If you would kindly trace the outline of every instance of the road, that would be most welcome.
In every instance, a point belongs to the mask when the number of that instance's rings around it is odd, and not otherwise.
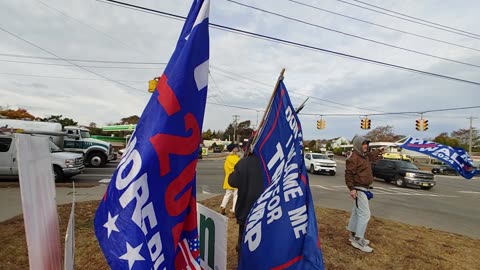
[[[423,226],[460,234],[480,239],[480,232],[478,228],[480,221],[480,209],[478,205],[480,198],[480,179],[466,180],[458,176],[440,176],[436,175],[437,186],[430,190],[423,190],[415,188],[398,188],[392,184],[388,184],[380,180],[374,182],[374,198],[370,201],[372,213],[375,216],[410,224]],[[352,201],[344,184],[344,176],[345,162],[342,158],[336,161],[338,167],[336,176],[322,175],[313,175],[309,174],[310,184],[315,205],[323,207],[351,211]],[[223,194],[223,159],[219,158],[199,160],[197,168],[197,193],[210,194]],[[87,168],[84,174],[73,177],[77,184],[97,184],[99,180],[110,178],[118,163],[109,163],[106,168]]]

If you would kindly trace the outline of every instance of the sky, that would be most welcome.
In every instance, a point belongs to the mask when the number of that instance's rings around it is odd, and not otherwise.
[[[281,70],[285,68],[284,81],[294,106],[298,106],[309,96],[306,106],[299,115],[305,139],[329,139],[341,136],[350,139],[356,134],[367,134],[360,127],[360,119],[365,116],[371,119],[371,128],[389,125],[393,127],[394,133],[429,139],[441,133],[470,128],[469,117],[473,117],[472,126],[478,129],[480,108],[440,111],[435,110],[471,107],[480,107],[480,23],[478,19],[479,1],[351,0],[284,0],[244,1],[212,0],[209,22],[220,25],[309,46],[293,46],[210,27],[210,71],[207,102],[203,130],[225,130],[237,117],[240,122],[250,120],[254,128],[260,121]],[[23,108],[38,117],[62,115],[85,125],[95,122],[98,127],[119,121],[125,117],[141,114],[151,95],[147,91],[149,80],[161,75],[174,49],[183,21],[95,0],[18,0],[0,2],[0,107]],[[181,0],[124,0],[128,3],[185,17],[193,1]],[[463,80],[467,82],[430,76],[323,52],[317,49],[330,51]],[[422,117],[429,120],[429,130],[421,132],[415,130],[415,120]],[[319,130],[315,122],[320,119],[326,120],[326,128]],[[389,13],[374,6],[397,12]],[[377,11],[394,15],[388,16]]]

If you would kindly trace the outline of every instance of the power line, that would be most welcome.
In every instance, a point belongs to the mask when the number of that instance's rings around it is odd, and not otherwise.
[[[479,106],[458,107],[454,108],[438,109],[433,110],[417,111],[413,111],[393,112],[378,113],[368,114],[330,114],[310,113],[302,113],[300,114],[308,115],[312,115],[333,116],[353,116],[364,115],[371,116],[392,115],[413,114],[422,114],[434,112],[452,111],[459,110],[464,110],[469,109],[480,108],[480,104]]]
[[[368,63],[415,73],[433,77],[461,82],[480,86],[480,82],[472,81],[458,78],[421,70],[393,64],[353,55],[303,44],[291,41],[242,30],[210,22],[209,25],[216,29],[243,35],[250,37],[269,41],[291,46],[329,54]],[[180,16],[139,6],[134,5],[113,0],[96,0],[109,4],[115,3],[115,5],[121,7],[126,6],[131,9],[152,14],[162,14],[158,16],[168,17],[168,18],[172,17],[178,19],[180,18],[185,19],[185,17]]]
[[[362,1],[356,0],[351,0],[368,6],[374,7],[378,9],[386,11],[403,16],[409,18],[410,18],[427,23],[442,27],[456,31],[464,33],[475,36],[480,37],[480,35],[455,28],[440,24],[430,21],[426,20],[416,17],[411,16],[403,13],[396,12],[396,11],[384,8],[371,4]]]
[[[100,60],[82,59],[62,58],[62,59],[51,57],[34,56],[24,55],[14,54],[0,53],[0,56],[4,56],[21,58],[40,59],[49,60],[60,61],[64,61],[64,59],[69,61],[76,62],[81,62],[102,63],[123,64],[144,64],[161,65],[165,65],[168,63],[164,62],[144,62],[126,61],[122,61]]]
[[[470,63],[456,60],[427,53],[394,45],[376,40],[359,36],[331,28],[308,22],[281,14],[267,10],[250,5],[237,2],[233,0],[226,0],[226,1],[245,7],[279,17],[289,20],[304,24],[343,35],[370,42],[397,49],[409,52],[442,60],[465,65],[473,67],[480,68],[480,65]]]
[[[25,74],[17,73],[0,73],[0,74],[5,75],[17,76],[34,77],[46,78],[61,79],[79,80],[94,81],[108,81],[110,80],[102,79],[87,78],[69,77],[54,76],[42,75]],[[133,82],[140,82],[145,83],[145,81],[135,80],[116,80],[114,81]]]
[[[286,0],[303,6],[304,6],[339,16],[364,23],[390,30],[409,35],[417,37],[424,39],[433,41],[454,46],[475,51],[479,51],[480,53],[480,49],[478,49],[458,44],[438,39],[433,38],[428,36],[418,34],[399,29],[368,21],[351,16],[332,11],[322,8],[294,0]]]
[[[468,37],[475,39],[480,39],[480,37],[470,35],[461,33],[461,32],[454,31],[440,27],[435,26],[430,24],[424,23],[417,21],[398,16],[393,15],[385,12],[383,12],[373,9],[359,5],[342,0],[336,0],[339,2],[350,5],[367,10],[377,13],[385,15],[396,18],[402,20],[418,24],[437,29],[463,36]]]
[[[21,63],[39,65],[61,66],[68,66],[73,67],[71,66],[80,67],[93,68],[114,69],[126,69],[130,70],[135,69],[147,70],[150,69],[154,70],[158,70],[160,68],[148,67],[130,67],[110,66],[100,66],[82,65],[64,64],[47,63],[33,62],[22,61],[8,60],[0,59],[0,62],[17,63]],[[163,64],[166,65],[166,64],[167,63]]]
[[[133,89],[137,91],[144,92],[144,91],[138,89],[125,84],[118,81],[113,80],[100,74],[83,67],[80,66],[71,61],[69,61],[35,44],[11,32],[7,30],[0,26],[0,30],[1,30],[27,43],[32,46],[56,57],[74,65],[81,69],[110,81],[129,88]]]

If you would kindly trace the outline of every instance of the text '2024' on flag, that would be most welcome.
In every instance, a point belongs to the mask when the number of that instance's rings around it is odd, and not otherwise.
[[[200,269],[197,224],[196,201],[196,168],[207,94],[209,49],[209,33],[208,26],[209,0],[198,0],[193,3],[182,30],[174,52],[153,94],[145,108],[134,132],[96,212],[94,223],[96,237],[111,269]]]
[[[309,186],[307,171],[305,167],[303,156],[302,127],[282,80],[280,80],[272,98],[271,104],[264,119],[264,125],[261,126],[253,143],[253,151],[260,159],[262,164],[266,189],[255,203],[251,210],[246,222],[242,243],[239,269],[243,270],[260,269],[324,269],[323,258],[321,250],[313,202]]]
[[[418,152],[430,156],[439,160],[449,165],[453,168],[466,179],[471,179],[475,175],[480,174],[480,170],[474,167],[472,160],[465,150],[461,148],[455,148],[430,141],[409,137],[400,147],[409,150]]]

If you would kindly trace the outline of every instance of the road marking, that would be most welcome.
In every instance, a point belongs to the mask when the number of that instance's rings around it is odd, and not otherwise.
[[[101,183],[110,183],[111,182],[111,178],[106,178],[108,179],[102,179],[97,182]]]
[[[474,191],[458,191],[459,193],[474,194],[480,194],[480,192]]]
[[[311,185],[311,186],[320,188],[328,190],[331,190],[332,192],[332,189],[325,187],[321,185]]]

